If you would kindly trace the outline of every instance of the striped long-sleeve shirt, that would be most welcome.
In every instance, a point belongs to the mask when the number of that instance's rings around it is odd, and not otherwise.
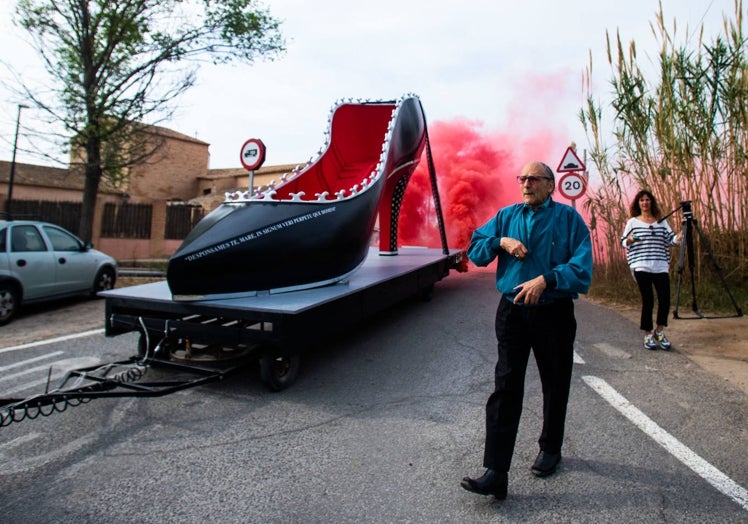
[[[644,271],[652,273],[668,273],[670,264],[670,247],[678,245],[675,239],[676,235],[672,230],[667,221],[657,222],[651,224],[636,218],[630,218],[625,227],[621,241],[622,245],[627,249],[626,255],[628,264],[633,271]],[[626,244],[629,237],[635,237],[638,239],[630,244]]]

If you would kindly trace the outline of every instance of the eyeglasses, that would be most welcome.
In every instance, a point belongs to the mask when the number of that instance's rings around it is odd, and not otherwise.
[[[517,176],[516,178],[518,183],[521,184],[528,182],[531,184],[535,184],[539,182],[541,180],[552,180],[552,178],[548,177],[533,176],[531,175],[529,176]]]

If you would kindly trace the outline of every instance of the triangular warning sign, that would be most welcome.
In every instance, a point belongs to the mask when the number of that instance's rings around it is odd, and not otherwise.
[[[572,147],[568,147],[556,171],[559,172],[585,171],[586,168],[584,164],[579,158]]]

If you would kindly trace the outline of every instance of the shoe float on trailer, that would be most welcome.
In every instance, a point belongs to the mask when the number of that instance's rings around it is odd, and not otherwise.
[[[158,396],[223,378],[259,359],[261,379],[271,390],[281,390],[292,384],[298,373],[301,354],[327,338],[411,296],[430,298],[434,284],[454,270],[463,271],[467,262],[463,251],[448,249],[425,119],[419,99],[412,94],[393,101],[339,101],[331,111],[327,143],[317,158],[261,190],[227,193],[225,202],[201,220],[170,259],[165,281],[101,292],[105,302],[105,335],[111,337],[131,332],[140,332],[137,353],[130,360],[69,372],[56,390],[24,400],[0,400],[0,425],[98,397],[129,396]],[[397,248],[398,215],[406,185],[425,150],[442,248]],[[149,382],[141,380],[150,366],[171,370],[190,378]],[[370,243],[377,220],[379,224],[378,248]]]

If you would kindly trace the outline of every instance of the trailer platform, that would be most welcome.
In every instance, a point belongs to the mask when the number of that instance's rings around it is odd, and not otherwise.
[[[381,256],[376,248],[372,248],[361,267],[344,281],[322,287],[283,293],[259,293],[253,296],[215,300],[174,301],[165,281],[100,292],[105,301],[106,320],[105,335],[112,336],[139,330],[138,355],[152,362],[175,361],[204,365],[219,361],[248,358],[259,358],[262,381],[271,389],[279,390],[289,386],[295,380],[299,366],[299,355],[320,340],[410,297],[430,298],[434,284],[449,274],[450,269],[462,269],[464,262],[464,251],[406,247],[399,250],[397,256]]]

